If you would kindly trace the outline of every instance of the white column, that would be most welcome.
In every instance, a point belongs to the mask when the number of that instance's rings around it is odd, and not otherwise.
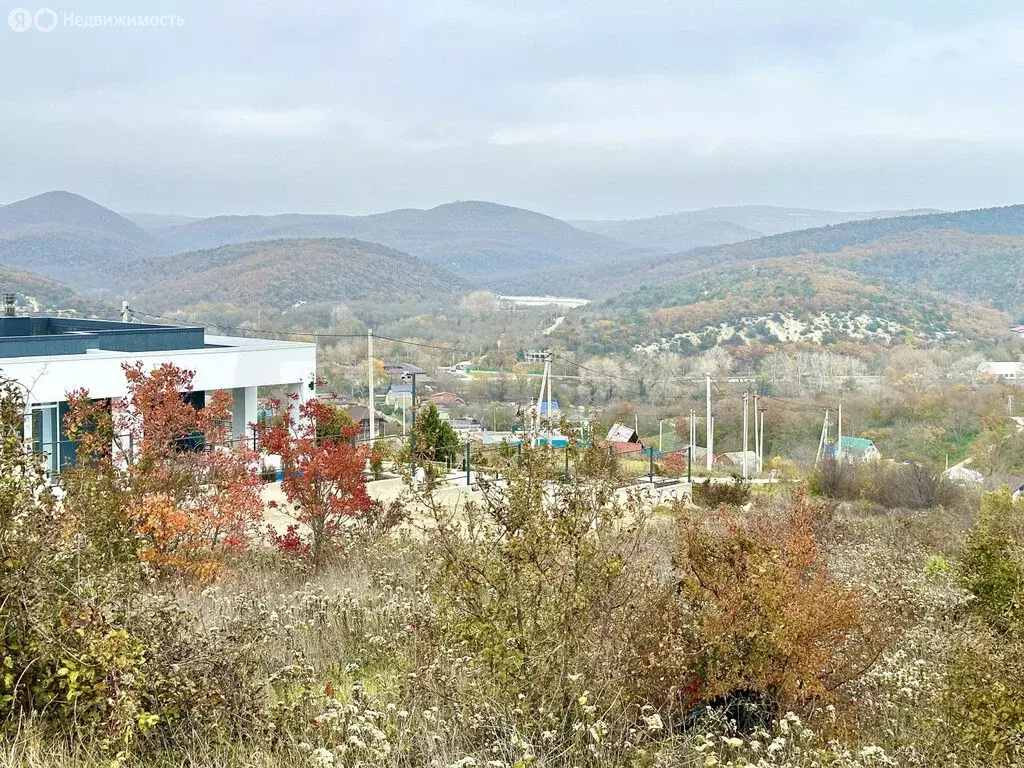
[[[132,401],[127,398],[110,398],[109,406],[114,425],[114,435],[112,440],[111,455],[115,465],[122,469],[127,469],[130,460],[134,460],[134,455],[137,448],[134,443],[134,437],[129,433],[118,434],[118,419],[115,415],[121,401],[127,401],[127,411],[133,418],[124,420],[134,422],[135,411]]]
[[[257,418],[257,387],[241,387],[232,389],[233,396],[231,437],[235,440],[251,438],[253,431],[251,425],[255,423]],[[252,448],[251,440],[246,446]]]
[[[293,434],[298,434],[299,418],[299,405],[303,402],[302,397],[303,386],[301,382],[287,384],[287,395],[285,403],[289,416],[289,421],[292,425]]]
[[[33,446],[32,408],[30,399],[26,397],[24,406],[23,429],[23,436],[25,449],[26,453],[31,453]]]
[[[297,428],[299,424],[299,406],[310,400],[315,398],[315,390],[311,389],[309,383],[300,381],[296,383],[288,383],[287,388],[288,395],[286,402],[293,426],[293,431],[298,432]]]

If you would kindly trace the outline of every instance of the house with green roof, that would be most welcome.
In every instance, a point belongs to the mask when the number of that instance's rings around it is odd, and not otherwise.
[[[854,461],[865,461],[880,458],[881,453],[870,439],[842,435],[839,444],[831,443],[826,445],[824,451],[826,455]]]

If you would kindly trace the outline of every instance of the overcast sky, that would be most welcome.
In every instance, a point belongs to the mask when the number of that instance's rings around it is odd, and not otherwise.
[[[0,201],[10,201],[55,188],[77,192],[115,209],[192,214],[299,211],[361,213],[471,199],[493,200],[565,217],[622,219],[717,205],[757,203],[857,210],[914,207],[964,208],[1024,202],[1024,3],[1014,2],[715,0],[329,1],[227,0],[51,3],[61,22],[52,32],[15,31],[5,22],[11,9],[43,7],[34,1],[4,5],[0,29]],[[175,14],[185,25],[162,28],[76,28],[62,25],[65,15]]]

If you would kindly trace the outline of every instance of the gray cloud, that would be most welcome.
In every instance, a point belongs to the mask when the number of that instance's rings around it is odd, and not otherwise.
[[[53,188],[73,189],[114,208],[188,213],[304,211],[362,212],[464,199],[489,199],[566,216],[638,216],[717,204],[770,203],[855,209],[903,206],[971,207],[1020,201],[1024,150],[1019,128],[1024,122],[1024,12],[1017,3],[749,2],[474,2],[470,0],[345,2],[179,2],[164,7],[101,3],[53,9],[82,15],[175,13],[186,21],[180,29],[59,28],[48,34],[0,29],[0,65],[7,74],[0,96],[0,199],[11,200]]]

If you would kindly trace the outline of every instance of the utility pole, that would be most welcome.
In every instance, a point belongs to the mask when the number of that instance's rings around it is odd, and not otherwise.
[[[413,481],[415,480],[416,472],[416,437],[415,426],[417,409],[416,396],[416,373],[411,373],[411,426],[410,445],[411,451],[410,455]]]
[[[372,444],[376,437],[375,412],[374,379],[373,334],[372,329],[368,329],[368,357],[367,361],[368,391],[369,429],[369,438]]]
[[[712,467],[713,425],[711,411],[711,377],[709,373],[706,374],[706,442],[707,446],[706,463],[706,467],[709,473]]]
[[[744,392],[743,399],[743,449],[742,472],[744,480],[748,478],[748,469],[747,454],[749,447],[749,392]]]
[[[552,393],[551,389],[552,385],[551,358],[550,352],[547,353],[547,397],[548,433],[548,447],[553,449],[553,423],[552,400]]]
[[[825,409],[825,415],[815,462],[816,466],[820,462],[823,452],[829,425],[829,409]]]
[[[753,430],[753,440],[755,456],[755,473],[761,473],[760,465],[761,461],[760,456],[759,438],[758,396],[756,388],[753,395],[753,413],[754,417]]]
[[[542,421],[541,416],[545,394],[545,389],[548,384],[550,369],[550,357],[546,357],[543,372],[540,390],[536,404],[535,423],[535,436],[533,439],[533,446],[539,445]],[[550,405],[549,407],[549,419],[550,417]]]
[[[693,450],[695,441],[695,422],[694,415],[695,411],[692,407],[689,412],[689,426],[688,449],[689,452],[688,457],[688,461],[692,459]]]
[[[695,454],[697,430],[696,419],[696,409],[691,408],[690,413],[690,453],[688,459],[691,463]]]
[[[714,431],[715,421],[715,417],[713,413],[711,419],[711,427],[712,445],[713,443]],[[712,457],[713,451],[710,447],[708,451],[709,458],[708,463],[713,465],[713,459]]]
[[[764,469],[763,459],[764,453],[764,410],[762,409],[760,413],[760,421],[758,455],[758,471],[763,473]]]
[[[842,450],[842,403],[840,402],[838,409],[838,420],[836,456],[837,458],[841,458]]]

